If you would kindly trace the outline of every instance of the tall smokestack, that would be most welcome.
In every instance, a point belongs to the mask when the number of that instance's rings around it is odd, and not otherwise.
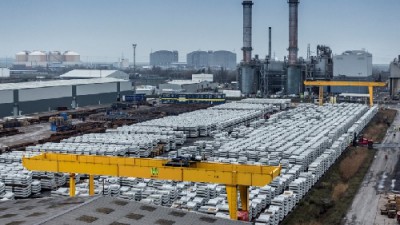
[[[289,51],[288,62],[290,66],[296,65],[297,63],[298,43],[298,8],[299,0],[288,0],[289,6]]]
[[[273,28],[269,27],[269,43],[268,54],[268,58],[271,59],[272,55],[271,56],[272,46],[272,37],[271,39],[272,34],[271,36],[272,29]]]
[[[249,63],[251,61],[252,53],[252,8],[253,2],[251,1],[245,0],[247,1],[243,1],[242,6],[243,4],[243,49],[242,47],[243,53],[243,60],[245,63]]]

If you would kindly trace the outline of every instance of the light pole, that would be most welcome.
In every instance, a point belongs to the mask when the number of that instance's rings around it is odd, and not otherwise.
[[[136,66],[136,48],[137,44],[132,44],[133,50],[133,70],[135,74]]]

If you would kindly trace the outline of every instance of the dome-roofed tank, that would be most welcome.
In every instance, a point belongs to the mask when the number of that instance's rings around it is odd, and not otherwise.
[[[33,62],[46,62],[46,57],[47,59],[46,52],[42,51],[34,51],[30,53],[28,57],[28,61]]]
[[[80,54],[73,51],[67,51],[63,53],[64,57],[64,61],[67,62],[79,62],[80,60]]]
[[[28,56],[30,53],[31,52],[24,50],[26,51],[23,51],[16,53],[16,62],[18,63],[23,62],[27,62],[28,60]]]

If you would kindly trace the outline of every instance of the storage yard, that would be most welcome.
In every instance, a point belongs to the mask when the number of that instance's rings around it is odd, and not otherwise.
[[[320,187],[323,176],[353,141],[354,133],[359,134],[379,110],[376,106],[370,108],[364,105],[347,103],[319,106],[303,103],[292,108],[290,100],[280,99],[245,99],[211,107],[183,105],[163,105],[156,107],[143,106],[138,109],[130,109],[130,115],[149,114],[155,111],[153,119],[141,122],[137,119],[134,124],[117,127],[112,126],[99,133],[76,134],[65,137],[57,142],[41,142],[24,148],[24,151],[13,151],[0,154],[0,172],[2,179],[0,186],[2,200],[38,198],[50,195],[52,200],[70,196],[70,174],[32,171],[23,168],[22,157],[31,157],[46,152],[72,154],[146,158],[151,157],[172,159],[184,156],[192,156],[209,162],[258,165],[282,166],[281,174],[272,180],[270,184],[260,187],[253,186],[249,188],[248,220],[260,225],[265,224],[278,224],[286,218],[315,186]],[[117,199],[205,214],[229,220],[229,206],[225,186],[220,184],[185,182],[127,177],[94,176],[94,194],[99,197],[108,196],[113,197],[95,201],[111,201],[108,199]],[[89,176],[85,174],[75,174],[76,189],[74,198],[89,198]],[[73,214],[72,219],[76,223],[86,224],[79,220],[78,214]],[[16,221],[10,218],[0,218],[0,223]],[[92,224],[102,224],[100,217],[91,215],[96,218]],[[61,213],[54,221],[64,221],[65,216]],[[169,107],[173,108],[172,112],[181,114],[168,116]],[[347,150],[344,157],[348,156],[354,150]],[[79,207],[94,207],[93,203]],[[64,212],[71,217],[72,213],[68,210]],[[239,200],[239,210],[243,207]]]
[[[396,55],[394,33],[395,5],[358,2],[335,4],[295,0],[276,2],[241,0],[241,4],[225,2],[211,5],[205,1],[165,2],[127,1],[122,4],[98,2],[95,13],[87,13],[94,7],[90,4],[4,4],[4,18],[13,17],[13,22],[3,24],[8,33],[4,37],[0,60],[0,201],[0,225],[62,224],[93,225],[246,225],[373,225],[400,224],[400,102],[400,55]],[[18,48],[59,48],[63,45],[82,51],[83,56],[73,51],[20,51],[11,60],[8,56]],[[371,27],[377,18],[386,23],[371,36]],[[339,16],[320,10],[327,8],[334,12],[350,11]],[[283,25],[287,30],[287,40],[282,35]],[[391,55],[396,56],[390,65],[386,64]],[[46,8],[46,13],[22,13],[15,12],[37,12]],[[21,34],[29,31],[34,39]],[[237,61],[237,48],[243,57]],[[240,10],[243,21],[237,23]],[[262,52],[267,43],[269,52]],[[57,25],[63,29],[50,30]],[[189,48],[199,50],[188,53]],[[376,42],[384,45],[370,45]]]

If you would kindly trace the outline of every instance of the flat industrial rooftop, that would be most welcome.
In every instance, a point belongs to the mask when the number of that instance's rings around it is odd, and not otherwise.
[[[206,215],[157,206],[144,204],[137,202],[118,199],[110,197],[100,197],[88,198],[76,197],[74,198],[53,198],[29,199],[0,202],[0,224],[9,225],[46,224],[83,225],[178,225],[240,225],[249,224],[243,222],[224,219]]]

